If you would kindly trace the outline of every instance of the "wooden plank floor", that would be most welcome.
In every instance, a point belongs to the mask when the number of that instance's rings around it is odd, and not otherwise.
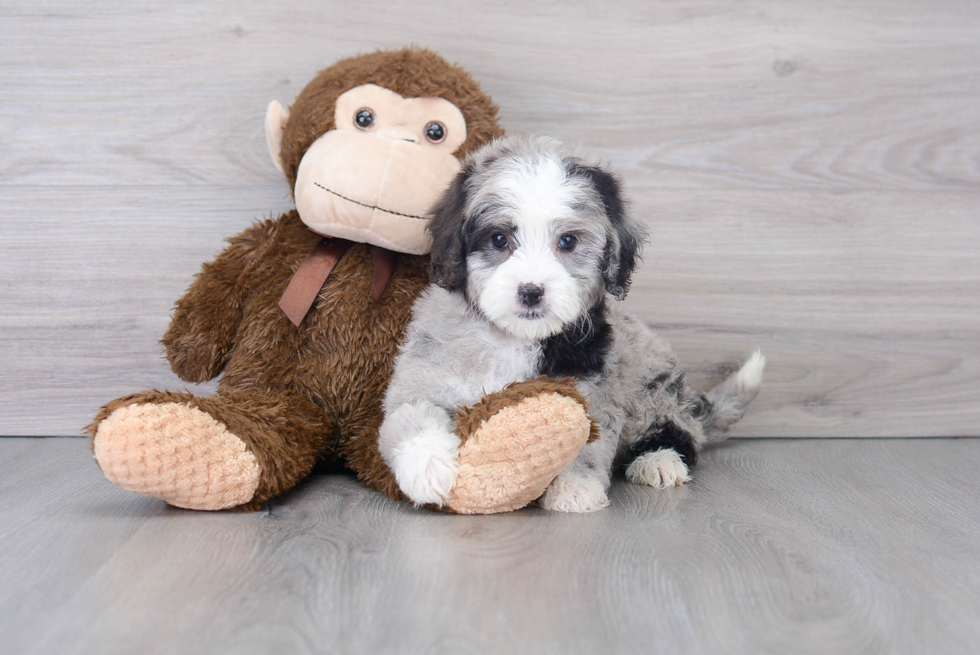
[[[579,145],[601,157],[624,178],[635,211],[654,235],[627,304],[672,341],[696,383],[715,376],[717,367],[762,346],[769,359],[766,386],[735,436],[980,436],[980,3],[951,0],[672,1],[542,0],[536,2],[323,0],[173,2],[161,0],[5,0],[0,7],[0,434],[77,435],[103,401],[144,388],[182,388],[161,359],[159,343],[171,308],[202,263],[255,219],[291,208],[289,189],[268,158],[262,129],[264,109],[273,98],[289,105],[315,72],[343,56],[414,43],[434,49],[469,69],[500,106],[502,124],[512,132],[544,133]]]
[[[603,653],[975,653],[980,639],[980,495],[976,482],[980,440],[737,440],[708,451],[692,485],[665,492],[616,482],[610,509],[591,515],[560,515],[534,509],[486,518],[433,514],[389,501],[342,474],[319,474],[260,513],[190,513],[120,490],[103,479],[81,439],[0,439],[0,653],[427,653]]]

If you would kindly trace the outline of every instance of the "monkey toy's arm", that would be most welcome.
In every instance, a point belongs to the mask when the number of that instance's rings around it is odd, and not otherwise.
[[[186,293],[176,304],[170,326],[162,340],[171,369],[184,381],[195,383],[205,382],[217,376],[225,366],[242,317],[242,307],[250,265],[271,237],[272,220],[254,225],[239,235],[228,240],[230,245],[211,262],[205,263]]]

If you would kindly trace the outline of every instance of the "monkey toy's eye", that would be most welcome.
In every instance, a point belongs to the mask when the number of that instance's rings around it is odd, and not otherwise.
[[[493,247],[499,250],[502,250],[508,247],[508,242],[507,238],[504,234],[500,233],[496,233],[491,236],[491,243]]]
[[[360,108],[355,114],[354,123],[359,129],[368,130],[372,127],[376,119],[374,112],[369,108]]]
[[[425,128],[425,136],[428,141],[434,144],[438,144],[445,140],[447,134],[447,130],[443,124],[437,121],[432,121],[427,124]]]
[[[570,252],[574,249],[577,244],[577,239],[574,235],[570,234],[566,234],[561,236],[558,242],[558,247],[562,250],[566,252]]]

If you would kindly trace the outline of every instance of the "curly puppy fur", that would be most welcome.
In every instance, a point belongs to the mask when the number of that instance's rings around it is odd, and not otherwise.
[[[439,503],[451,486],[451,456],[460,444],[454,432],[457,410],[510,383],[543,375],[575,378],[600,429],[600,438],[584,446],[576,460],[563,470],[540,501],[545,508],[567,511],[592,511],[608,505],[606,494],[614,468],[627,470],[630,481],[661,487],[685,483],[702,445],[738,420],[759,389],[764,360],[758,352],[737,373],[707,395],[687,386],[682,368],[666,342],[633,317],[622,314],[608,300],[625,297],[645,234],[626,210],[618,181],[608,172],[547,139],[510,138],[496,141],[471,155],[436,209],[429,228],[433,238],[431,278],[433,283],[417,301],[384,403],[385,416],[380,439],[381,455],[392,468],[403,492],[415,502]]]

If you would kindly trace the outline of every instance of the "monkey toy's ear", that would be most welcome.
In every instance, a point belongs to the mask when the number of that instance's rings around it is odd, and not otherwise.
[[[273,100],[268,104],[265,120],[265,129],[267,146],[273,162],[277,169],[284,174],[284,168],[280,157],[282,136],[289,114],[288,110],[277,101]]]

